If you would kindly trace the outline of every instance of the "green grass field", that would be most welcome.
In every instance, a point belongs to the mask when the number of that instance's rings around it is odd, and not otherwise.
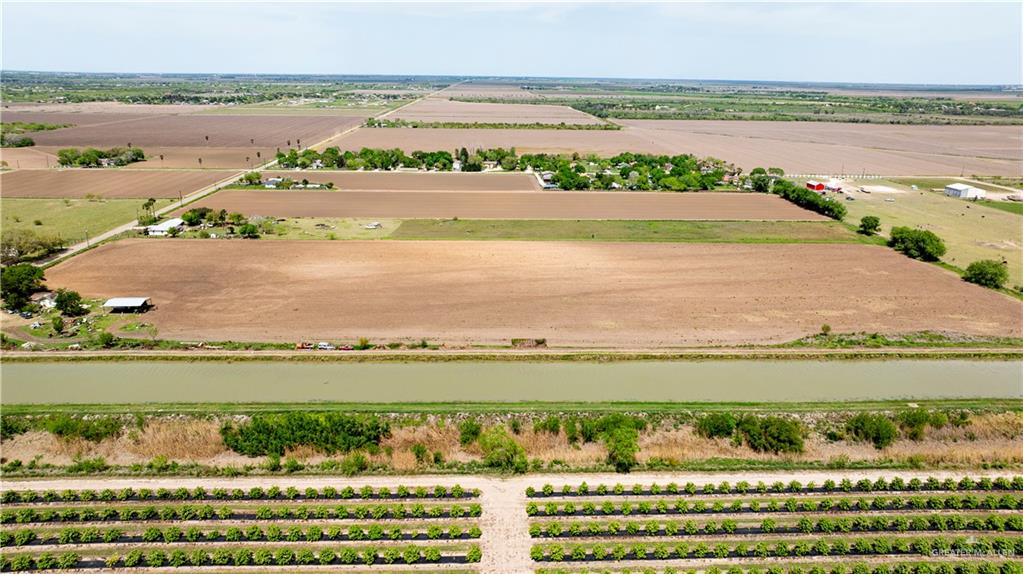
[[[1011,213],[1018,215],[1023,215],[1023,202],[1015,202],[1017,203],[1002,201],[981,200],[977,202],[977,204]]]
[[[4,198],[0,202],[0,211],[2,211],[2,224],[4,229],[30,229],[45,235],[57,235],[72,243],[83,240],[86,234],[93,236],[134,220],[141,210],[143,199],[38,199]],[[163,199],[157,201],[155,208],[159,209],[171,204],[173,200]]]
[[[841,243],[870,242],[868,238],[861,237],[839,222],[766,222],[744,221],[657,221],[533,220],[436,220],[418,219],[405,221],[390,236],[395,239],[458,239],[481,240],[573,240],[657,242],[771,243]]]
[[[895,181],[854,182],[851,186],[882,184],[901,189],[904,193],[870,194],[854,193],[855,200],[843,202],[849,211],[845,221],[856,225],[864,215],[875,215],[881,219],[882,233],[887,234],[893,226],[919,227],[933,232],[943,239],[948,250],[942,261],[963,269],[972,262],[981,259],[1007,260],[1009,270],[1009,286],[1023,284],[1023,227],[1017,214],[946,196],[939,192],[926,191],[923,187],[915,191],[908,189],[905,178]]]

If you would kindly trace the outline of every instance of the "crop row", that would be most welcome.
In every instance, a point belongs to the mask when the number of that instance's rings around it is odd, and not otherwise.
[[[270,566],[352,564],[408,564],[448,562],[453,563],[478,562],[482,556],[479,546],[473,545],[454,554],[446,554],[439,548],[408,545],[403,547],[380,548],[376,547],[325,549],[320,550],[283,548],[275,549],[220,549],[209,552],[199,549],[190,551],[176,550],[169,552],[154,550],[147,552],[135,550],[123,555],[113,554],[99,558],[83,560],[79,554],[73,552],[56,555],[46,553],[35,556],[24,554],[0,557],[0,570],[9,571],[68,569],[92,566],[118,567],[213,566]]]
[[[993,479],[986,477],[975,479],[967,476],[957,481],[951,478],[942,480],[932,477],[924,479],[914,478],[907,481],[899,477],[888,479],[882,477],[875,480],[861,479],[855,482],[850,479],[826,480],[818,486],[815,482],[802,483],[794,480],[787,483],[779,481],[769,484],[762,482],[754,484],[744,481],[733,484],[726,481],[717,484],[707,483],[700,485],[690,482],[680,485],[674,482],[664,484],[654,483],[649,485],[635,484],[627,487],[621,483],[610,486],[603,484],[592,487],[585,482],[578,485],[564,485],[557,490],[552,484],[545,484],[538,490],[531,486],[525,492],[530,497],[577,496],[608,496],[612,495],[653,496],[664,494],[712,495],[716,494],[779,493],[835,493],[840,492],[853,493],[933,491],[1023,491],[1023,475],[1010,478],[1001,477]]]
[[[813,541],[762,541],[754,544],[743,542],[722,542],[712,546],[703,542],[691,546],[686,543],[671,544],[665,543],[651,544],[639,542],[608,545],[597,543],[533,545],[530,555],[534,561],[626,560],[712,558],[843,556],[858,555],[947,555],[968,553],[977,556],[1012,556],[1023,554],[1023,538],[959,538],[952,540],[938,537],[910,539],[906,538],[879,537],[875,538],[835,539],[817,539]]]
[[[684,499],[631,502],[627,501],[581,502],[549,502],[541,506],[535,502],[526,503],[526,511],[529,516],[545,515],[550,516],[592,515],[671,514],[789,512],[817,512],[891,510],[959,510],[963,509],[1012,510],[1020,507],[1023,497],[1007,494],[1002,496],[988,495],[982,498],[970,495],[922,496],[904,498],[898,497],[800,499],[796,498],[746,501],[742,500],[726,501],[719,500],[712,503]]]
[[[345,528],[336,525],[324,528],[319,526],[283,528],[272,523],[265,530],[256,524],[247,528],[227,527],[224,532],[196,527],[184,529],[173,526],[162,528],[154,527],[132,534],[117,528],[102,529],[96,528],[68,528],[50,531],[38,531],[30,529],[11,531],[0,531],[0,546],[23,546],[31,544],[71,544],[143,542],[147,543],[271,541],[299,542],[385,540],[454,540],[481,537],[481,529],[475,525],[464,527],[459,525],[404,528],[400,526],[385,526],[377,524],[366,526],[355,525]]]
[[[1023,566],[1019,562],[975,561],[952,562],[943,560],[942,562],[902,562],[891,565],[858,563],[848,564],[840,563],[823,565],[777,564],[766,566],[735,565],[725,568],[714,566],[703,568],[702,574],[1023,574]],[[697,574],[696,568],[684,570],[666,565],[662,570],[647,566],[639,571],[628,570],[590,569],[543,568],[536,570],[536,574],[646,574]]]
[[[328,507],[324,506],[272,507],[267,506],[254,509],[240,509],[223,506],[216,509],[212,505],[146,506],[46,509],[39,510],[30,507],[0,511],[0,524],[19,523],[56,522],[208,520],[251,519],[262,520],[307,519],[367,519],[446,518],[479,517],[482,513],[481,505],[474,503],[466,506],[458,505],[361,505]]]
[[[765,519],[757,526],[739,526],[735,520],[724,520],[720,523],[710,521],[700,524],[694,521],[665,521],[653,520],[642,523],[635,521],[580,522],[574,521],[567,523],[554,522],[542,524],[536,522],[529,527],[530,537],[564,537],[641,535],[646,536],[713,535],[719,534],[816,533],[827,534],[857,532],[957,531],[966,530],[1002,532],[1006,531],[1015,532],[1023,531],[1023,515],[974,517],[969,518],[956,515],[932,515],[911,517],[861,516],[854,518],[833,518],[823,517],[813,520],[804,517],[794,524],[778,525],[772,518]]]
[[[276,486],[268,488],[254,487],[248,490],[219,488],[208,490],[202,487],[169,489],[165,488],[153,489],[142,488],[137,490],[132,488],[96,490],[65,490],[61,491],[7,490],[0,495],[0,502],[5,504],[51,502],[133,501],[172,500],[182,501],[223,500],[311,500],[354,499],[358,498],[370,500],[389,499],[458,499],[479,497],[479,489],[465,489],[457,484],[453,486],[413,487],[399,486],[393,490],[387,487],[374,487],[368,486],[357,489],[349,486],[340,489],[333,487],[298,489],[294,487],[281,488]]]

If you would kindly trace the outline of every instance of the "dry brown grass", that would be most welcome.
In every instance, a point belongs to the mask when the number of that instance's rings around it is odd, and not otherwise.
[[[210,459],[227,451],[219,431],[219,423],[211,420],[179,419],[149,420],[141,431],[130,431],[115,442],[134,456],[149,459],[159,456],[174,460]]]

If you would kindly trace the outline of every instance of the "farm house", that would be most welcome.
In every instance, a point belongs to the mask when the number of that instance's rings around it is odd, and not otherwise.
[[[983,199],[987,193],[983,190],[966,184],[958,183],[954,183],[945,186],[945,193],[947,196],[965,199]]]

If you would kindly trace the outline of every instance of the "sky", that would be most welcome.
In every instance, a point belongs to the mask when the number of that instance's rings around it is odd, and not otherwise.
[[[2,1],[2,69],[11,70],[98,72],[362,74],[638,78],[933,84],[1023,84],[1023,3],[886,3],[882,2],[786,3],[461,3],[141,2],[131,3]]]

